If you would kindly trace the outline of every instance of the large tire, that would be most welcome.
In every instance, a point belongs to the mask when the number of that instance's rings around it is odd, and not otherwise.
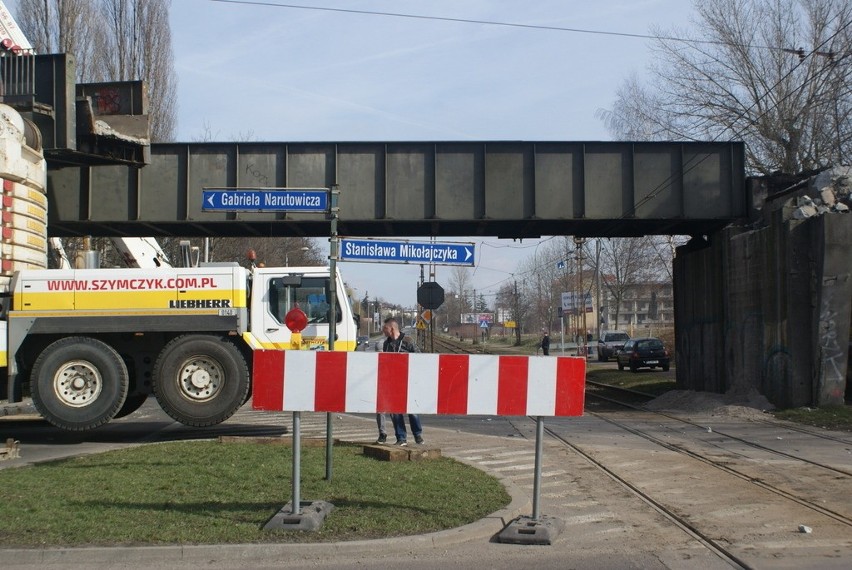
[[[222,338],[206,335],[185,335],[174,339],[162,350],[155,364],[153,378],[153,390],[162,409],[180,423],[191,426],[202,427],[218,424],[232,416],[246,400],[249,389],[249,375],[247,363],[235,345]]]
[[[66,337],[51,344],[44,349],[34,363],[31,378],[31,391],[34,405],[42,416],[50,423],[60,428],[73,431],[85,431],[107,423],[121,410],[127,396],[129,381],[129,375],[125,363],[117,352],[104,342],[86,337]]]

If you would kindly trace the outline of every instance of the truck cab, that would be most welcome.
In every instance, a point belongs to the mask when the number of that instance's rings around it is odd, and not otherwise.
[[[307,350],[329,350],[330,304],[331,292],[328,267],[281,267],[275,268],[254,268],[252,278],[251,333],[263,349],[291,349],[291,332],[284,324],[287,313],[298,306],[307,316],[307,327],[301,332],[302,340],[301,348]],[[335,312],[335,337],[334,351],[355,351],[357,334],[356,323],[346,297],[342,293],[346,289],[338,272],[335,284],[337,301]]]

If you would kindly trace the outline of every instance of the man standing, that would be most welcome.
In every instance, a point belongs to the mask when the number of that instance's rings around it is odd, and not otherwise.
[[[383,352],[402,352],[415,353],[420,351],[415,342],[401,331],[398,322],[393,316],[384,321],[383,332],[386,337],[383,347]],[[404,414],[390,414],[396,438],[396,445],[407,446],[407,432],[404,418]],[[418,414],[408,414],[409,422],[417,444],[423,444],[422,427]]]
[[[543,330],[543,336],[540,344],[542,352],[545,356],[549,355],[549,348],[550,344],[549,333],[545,330]]]

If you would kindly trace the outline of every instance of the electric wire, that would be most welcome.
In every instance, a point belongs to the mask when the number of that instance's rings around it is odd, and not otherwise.
[[[629,33],[545,25],[437,16],[433,16],[373,10],[360,10],[322,6],[310,6],[251,0],[209,0],[213,2],[228,4],[331,12],[362,15],[451,22],[527,29],[623,37],[678,42],[691,45],[716,45],[731,46],[730,42],[718,40],[701,40],[659,35]],[[736,44],[737,47],[781,51],[798,56],[799,60],[787,73],[776,81],[765,93],[737,115],[732,123],[736,123],[745,117],[747,113],[760,103],[768,99],[773,90],[804,64],[808,57],[821,56],[831,59],[832,67],[850,55],[846,52],[836,59],[832,51],[827,52],[822,49],[852,24],[851,20],[842,25],[837,31],[808,53],[802,48],[794,49],[782,47],[751,44]],[[662,192],[672,187],[675,175],[671,175],[620,216],[620,220],[632,217],[638,209],[656,198]],[[792,91],[767,107],[754,121],[758,121],[793,95]],[[683,168],[683,174],[689,173],[707,160],[709,156],[704,156]],[[511,279],[538,271],[543,265],[538,265],[527,270],[514,274]],[[508,277],[483,289],[487,291],[508,282]],[[747,131],[748,127],[742,127],[733,133],[732,137],[736,139]],[[803,87],[817,79],[820,74],[816,73],[803,83]],[[715,142],[722,136],[720,132],[707,142]]]
[[[539,24],[528,24],[513,22],[442,16],[438,16],[374,10],[363,10],[322,6],[311,6],[255,0],[210,0],[208,1],[226,4],[315,11],[421,20],[505,27],[535,30],[563,32],[579,34],[610,36],[638,39],[668,40],[688,44],[728,45],[724,42],[719,40],[703,40],[670,36],[578,28]],[[779,51],[797,54],[804,53],[801,48],[795,49],[754,44],[746,44],[741,47],[756,49]]]

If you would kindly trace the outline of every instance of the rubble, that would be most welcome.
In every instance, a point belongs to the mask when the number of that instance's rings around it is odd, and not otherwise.
[[[795,201],[795,209],[792,214],[793,219],[801,220],[830,213],[847,213],[852,203],[852,167],[846,166],[840,166],[822,172],[810,180],[807,194],[797,197]]]

